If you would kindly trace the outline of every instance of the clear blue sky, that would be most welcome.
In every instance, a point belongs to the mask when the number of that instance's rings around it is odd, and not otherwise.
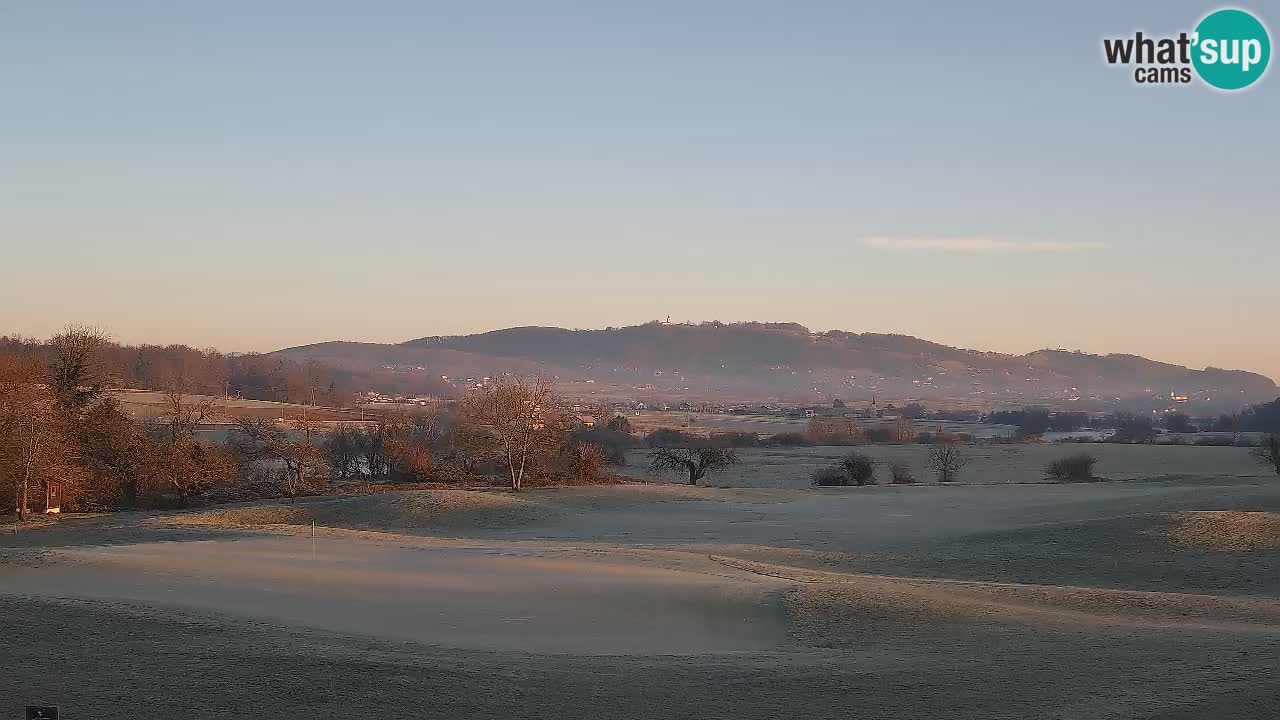
[[[124,341],[184,342],[233,350],[264,349],[327,339],[391,340],[527,324],[597,327],[657,319],[794,320],[812,327],[901,332],[974,348],[1021,352],[1047,346],[1143,354],[1185,364],[1242,367],[1280,377],[1277,189],[1280,80],[1274,69],[1253,90],[1228,96],[1202,87],[1141,87],[1101,58],[1102,37],[1185,31],[1218,5],[1191,2],[1064,3],[644,2],[117,2],[7,2],[0,8],[0,330],[44,336],[69,321],[99,324]],[[1280,8],[1256,6],[1274,36]]]

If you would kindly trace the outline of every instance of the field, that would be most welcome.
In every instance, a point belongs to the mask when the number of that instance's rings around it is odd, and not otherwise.
[[[963,446],[962,450],[967,460],[958,482],[973,484],[998,484],[1039,482],[1045,479],[1044,467],[1053,460],[1070,454],[1087,453],[1097,458],[1096,475],[1111,480],[1139,480],[1172,477],[1265,477],[1268,470],[1251,457],[1248,448],[1081,443],[1077,444],[1024,444]],[[825,446],[821,447],[750,448],[738,450],[739,464],[726,472],[706,476],[704,484],[715,486],[775,488],[801,488],[809,485],[814,470],[833,463],[854,451],[865,453],[878,463],[877,476],[881,482],[888,482],[888,464],[903,463],[909,466],[918,480],[927,482],[932,476],[927,466],[929,445],[864,445],[856,447]],[[630,450],[623,473],[637,479],[647,479],[647,449]],[[680,479],[673,473],[661,478],[674,481]]]
[[[175,513],[131,513],[51,519],[0,537],[0,717],[18,717],[24,703],[58,703],[68,718],[186,717],[681,718],[1271,718],[1280,699],[1280,484],[1228,448],[1099,448],[1100,472],[1129,482],[1017,483],[1063,447],[998,447],[967,470],[969,485],[813,489],[783,477],[763,453],[717,480],[745,485],[773,474],[772,487],[693,487],[657,482],[521,492],[437,490],[254,503]],[[791,461],[823,462],[843,448],[792,450]],[[916,446],[870,450],[914,454]]]
[[[696,435],[707,435],[724,432],[750,432],[765,436],[781,433],[805,433],[810,420],[806,418],[793,418],[776,415],[709,413],[692,413],[672,411],[631,411],[626,414],[634,432],[643,435],[659,428],[672,428]],[[933,432],[939,430],[954,433],[967,433],[978,438],[989,438],[999,434],[1005,434],[1016,429],[1011,426],[972,422],[932,421],[920,420],[915,422],[916,430]],[[858,423],[866,429],[880,427],[891,429],[895,426],[893,421],[870,419],[857,419]]]
[[[360,411],[322,407],[313,407],[297,404],[200,395],[185,395],[185,402],[196,403],[206,401],[214,401],[214,421],[227,421],[239,417],[258,417],[281,420],[298,420],[303,418],[320,422],[339,422],[360,421]],[[139,420],[164,416],[171,412],[168,408],[165,393],[157,391],[139,390],[117,390],[110,392],[129,416]]]

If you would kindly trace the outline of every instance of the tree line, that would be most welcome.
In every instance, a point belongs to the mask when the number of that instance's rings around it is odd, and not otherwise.
[[[337,367],[315,360],[297,361],[280,354],[226,354],[210,348],[201,349],[179,344],[161,345],[153,344],[127,345],[114,342],[104,334],[85,328],[71,328],[46,341],[17,336],[0,336],[0,352],[34,356],[51,364],[59,353],[54,340],[84,330],[98,337],[99,345],[97,352],[103,383],[109,386],[153,390],[163,389],[173,376],[180,372],[198,393],[249,399],[347,408],[356,401],[356,392],[370,390],[391,394],[449,396],[454,388],[431,373],[398,371],[380,368],[360,369]]]
[[[161,390],[169,386],[177,376],[195,393],[270,401],[337,406],[349,404],[355,389],[351,377],[317,362],[298,363],[278,355],[248,354],[225,354],[213,349],[199,349],[183,345],[125,345],[114,342],[103,332],[89,327],[71,327],[44,341],[12,336],[0,336],[0,353],[27,357],[63,372],[73,373],[88,389],[114,387]]]
[[[123,366],[120,347],[92,328],[70,328],[43,343],[8,341],[0,351],[0,496],[23,520],[32,512],[44,511],[55,490],[67,510],[181,507],[198,503],[259,497],[287,497],[329,491],[334,482],[452,482],[493,484],[495,478],[517,490],[531,482],[608,481],[607,464],[624,462],[630,434],[604,426],[607,410],[601,410],[601,429],[589,429],[563,409],[547,381],[501,378],[456,402],[443,403],[419,413],[379,415],[364,424],[328,424],[302,418],[287,422],[257,417],[239,417],[209,389],[240,359],[184,348],[155,353],[132,347],[133,368],[146,366],[165,401],[161,414],[139,422],[131,418],[109,391]],[[281,375],[289,387],[324,388],[324,376],[293,378]],[[225,439],[215,440],[210,428],[218,428]]]

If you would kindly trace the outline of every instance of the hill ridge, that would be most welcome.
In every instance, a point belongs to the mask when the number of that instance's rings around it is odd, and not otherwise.
[[[323,342],[276,351],[294,359],[312,359],[351,369],[383,368],[428,371],[446,376],[480,376],[506,372],[551,374],[566,382],[599,383],[658,393],[685,392],[693,396],[750,399],[781,398],[830,402],[832,398],[892,397],[970,399],[976,404],[1005,405],[1034,402],[1090,405],[1141,398],[1191,404],[1200,410],[1229,401],[1231,406],[1274,399],[1280,392],[1273,380],[1257,373],[1211,367],[1196,369],[1126,353],[1099,354],[1047,348],[1020,355],[954,347],[910,335],[839,330],[813,331],[798,323],[718,322],[671,324],[657,322],[601,329],[570,329],[551,326],[520,326],[472,334],[425,336],[398,343]]]

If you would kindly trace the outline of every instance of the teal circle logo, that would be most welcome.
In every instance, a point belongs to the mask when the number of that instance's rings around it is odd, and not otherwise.
[[[1265,26],[1250,13],[1236,9],[1222,9],[1207,15],[1196,27],[1193,41],[1192,62],[1201,79],[1209,85],[1222,90],[1238,90],[1250,86],[1264,74],[1270,59],[1270,38]]]

